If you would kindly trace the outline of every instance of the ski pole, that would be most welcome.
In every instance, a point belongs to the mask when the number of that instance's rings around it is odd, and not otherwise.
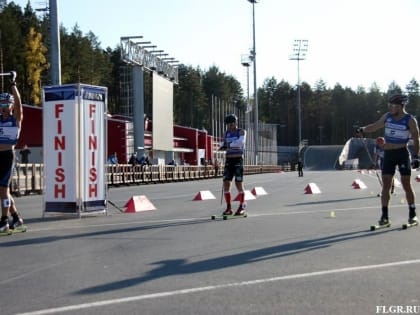
[[[0,76],[12,76],[13,74],[13,72],[7,72],[3,73],[0,73]]]
[[[221,204],[222,206],[223,204],[223,199],[224,187],[224,183],[222,180],[221,198],[220,202]]]
[[[107,200],[108,203],[112,205],[112,206],[118,210],[123,213],[125,212],[123,209],[118,206],[113,202],[111,200]]]
[[[368,157],[372,164],[375,164],[375,162],[374,162],[370,153],[367,146],[367,141],[366,143],[363,139],[362,142],[364,146],[366,152],[368,156]]]
[[[364,147],[365,150],[367,154],[369,159],[373,165],[376,164],[371,155],[369,151],[367,146],[367,142],[363,140],[362,140]],[[374,170],[379,182],[381,187],[383,186],[382,180],[381,179],[376,169]]]

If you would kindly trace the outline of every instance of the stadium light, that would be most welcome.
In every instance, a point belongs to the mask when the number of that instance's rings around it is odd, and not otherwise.
[[[125,40],[136,39],[140,39],[144,37],[142,36],[124,36],[119,38],[121,39],[119,40]]]
[[[143,36],[120,36],[121,50],[121,58],[125,63],[137,65],[145,69],[150,71],[154,71],[163,77],[168,78],[176,84],[178,84],[178,69],[174,67],[174,65],[161,59],[161,57],[169,55],[160,50],[153,50],[149,51],[144,48],[154,48],[158,47],[155,45],[147,47],[147,46],[143,44],[150,44],[150,41],[135,42],[131,39],[139,38],[143,38]]]
[[[308,50],[308,40],[304,40],[300,39],[294,41],[292,53],[289,58],[289,60],[296,60],[297,62],[297,72],[298,76],[297,89],[297,102],[298,130],[298,145],[300,146],[302,140],[302,136],[301,132],[302,130],[301,115],[301,107],[300,76],[300,61],[306,59],[306,54]]]

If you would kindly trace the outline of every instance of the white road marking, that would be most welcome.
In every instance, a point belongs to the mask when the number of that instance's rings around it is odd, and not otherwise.
[[[269,278],[238,282],[216,285],[192,288],[148,294],[134,296],[122,298],[99,301],[95,302],[71,305],[17,314],[18,315],[37,315],[52,314],[60,312],[73,311],[118,304],[136,301],[156,299],[165,297],[189,294],[206,291],[212,291],[226,288],[247,286],[281,281],[286,280],[290,280],[313,277],[334,274],[368,270],[393,267],[405,265],[420,264],[420,259],[413,260],[410,260],[379,264],[358,266],[319,271],[297,274],[288,275]]]

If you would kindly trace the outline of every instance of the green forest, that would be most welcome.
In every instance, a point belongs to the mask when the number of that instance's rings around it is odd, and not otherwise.
[[[390,95],[403,92],[410,96],[407,111],[420,118],[420,91],[418,81],[414,78],[401,87],[395,82],[390,82],[387,91],[383,92],[374,84],[368,89],[360,88],[353,90],[338,83],[331,89],[321,79],[312,87],[304,81],[301,85],[301,99],[302,139],[307,139],[310,145],[321,145],[344,144],[347,139],[353,135],[355,127],[375,121],[387,110],[387,100]],[[50,85],[49,50],[49,12],[40,16],[29,4],[24,8],[5,0],[0,0],[0,56],[1,72],[15,70],[18,74],[17,82],[24,103],[42,107],[41,92],[43,86]],[[121,59],[120,47],[113,49],[101,47],[100,39],[92,32],[85,33],[76,25],[70,30],[60,26],[61,58],[61,84],[82,83],[108,87],[108,109],[111,114],[119,114],[122,100],[120,90],[122,69],[127,66]],[[245,93],[237,79],[215,66],[208,69],[180,64],[178,68],[179,84],[174,86],[174,124],[212,131],[212,101],[214,97],[227,103],[239,113],[245,113],[247,101]],[[258,89],[259,122],[277,125],[277,145],[297,146],[297,85],[267,77]],[[147,115],[151,115],[151,78],[145,75],[145,100]],[[1,90],[6,92],[9,83],[2,77]]]

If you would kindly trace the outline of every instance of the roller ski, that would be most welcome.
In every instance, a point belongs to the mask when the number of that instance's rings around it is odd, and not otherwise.
[[[211,218],[212,220],[221,219],[225,220],[241,218],[245,218],[248,216],[243,206],[240,206],[236,212],[235,213],[229,208],[225,210],[222,214],[223,215],[212,215]]]
[[[0,236],[4,236],[9,235],[16,233],[26,232],[27,230],[27,226],[23,224],[23,220],[18,216],[13,216],[12,220],[9,224],[9,221],[7,220],[1,222],[0,225]]]
[[[25,225],[21,225],[13,229],[9,228],[10,234],[21,233],[26,232],[27,230],[27,226]]]
[[[234,219],[243,218],[247,218],[248,214],[246,213],[239,215],[232,214],[230,215],[212,215],[211,218],[213,220],[225,220]]]
[[[240,218],[247,218],[247,216],[248,216],[246,212],[245,212],[241,214],[225,215],[223,215],[223,220],[237,219]]]
[[[219,219],[223,219],[226,216],[232,216],[233,214],[233,212],[230,206],[231,205],[229,205],[226,210],[221,214],[223,215],[212,215],[211,218],[213,220]]]
[[[22,233],[27,231],[27,227],[26,225],[22,225],[14,229],[10,229],[10,228],[6,231],[2,231],[0,232],[0,236],[4,236],[11,235],[17,233]]]
[[[391,221],[387,218],[381,218],[378,222],[378,224],[370,226],[370,230],[373,231],[385,228],[389,228],[391,225]]]
[[[0,223],[0,236],[11,235],[11,233],[9,225],[8,218],[6,217],[2,217]]]
[[[411,218],[409,218],[408,222],[402,225],[402,229],[404,230],[418,225],[418,220],[416,216],[415,216]]]

